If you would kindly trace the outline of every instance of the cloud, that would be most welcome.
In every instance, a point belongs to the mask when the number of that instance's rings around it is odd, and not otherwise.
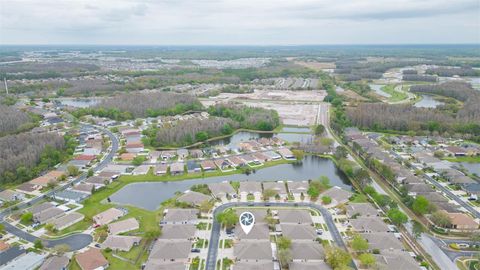
[[[104,0],[100,1],[84,0],[59,1],[53,0],[2,0],[0,4],[0,43],[70,43],[175,44],[228,44],[232,43],[251,44],[362,43],[369,39],[371,43],[401,42],[422,43],[452,42],[452,36],[456,42],[480,42],[480,0],[343,0],[241,0]]]

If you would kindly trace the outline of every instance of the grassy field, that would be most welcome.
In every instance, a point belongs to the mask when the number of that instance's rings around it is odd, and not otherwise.
[[[381,88],[381,90],[390,95],[389,100],[391,102],[396,102],[404,100],[409,97],[408,96],[405,92],[397,91],[395,89],[396,85],[385,85],[385,86]]]
[[[441,159],[447,160],[453,162],[459,162],[476,163],[480,163],[480,156],[462,156],[458,157],[445,157]]]

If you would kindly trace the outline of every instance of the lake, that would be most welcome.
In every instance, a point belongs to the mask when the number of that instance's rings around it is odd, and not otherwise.
[[[215,177],[199,178],[181,181],[167,182],[148,182],[134,183],[127,185],[111,196],[110,198],[114,203],[134,206],[153,211],[159,207],[162,202],[174,196],[176,192],[182,192],[189,189],[192,185],[228,181],[276,181],[281,180],[296,181],[300,181],[312,179],[317,179],[321,176],[325,176],[329,178],[331,184],[350,190],[352,189],[347,178],[335,165],[330,159],[313,156],[306,156],[301,164],[283,164],[258,170],[250,175],[240,174],[221,176]]]
[[[314,136],[312,134],[290,133],[260,133],[243,131],[236,133],[232,136],[212,141],[208,143],[213,146],[217,146],[222,145],[232,149],[237,149],[240,142],[261,138],[270,138],[274,136],[278,137],[286,141],[290,142],[294,142],[307,143],[312,141]],[[304,128],[298,128],[298,130],[304,130]]]
[[[466,168],[469,172],[473,174],[474,173],[480,176],[480,163],[476,163],[460,162],[456,162],[456,164],[461,165]]]
[[[422,99],[418,102],[414,104],[415,107],[424,108],[435,108],[440,105],[442,105],[445,103],[436,100],[430,95],[421,95]]]

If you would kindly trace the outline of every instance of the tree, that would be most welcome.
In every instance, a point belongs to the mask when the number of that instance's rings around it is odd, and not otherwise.
[[[352,249],[353,249],[357,252],[363,252],[367,250],[368,250],[369,246],[368,241],[364,239],[361,235],[357,234],[353,237],[352,243],[351,241]]]
[[[315,187],[310,186],[307,191],[307,193],[311,198],[313,200],[317,199],[320,193]]]
[[[54,250],[57,255],[64,255],[62,254],[66,253],[70,251],[70,246],[66,244],[61,244],[54,246]]]
[[[303,150],[299,150],[295,149],[296,150],[292,150],[292,152],[295,157],[297,161],[302,161],[304,157],[305,154]]]
[[[351,257],[349,253],[338,247],[334,246],[329,246],[325,248],[325,255],[327,264],[329,265],[334,269],[343,269],[350,263],[351,259]]]
[[[67,171],[70,177],[71,176],[77,176],[79,174],[79,170],[78,167],[71,165],[67,167]]]
[[[202,212],[207,213],[213,208],[213,202],[212,202],[208,200],[204,200],[206,201],[201,202],[199,206],[199,210]]]
[[[407,222],[408,220],[408,218],[403,212],[396,208],[392,208],[387,212],[387,216],[392,220],[393,224],[399,226]]]
[[[49,223],[45,225],[45,228],[48,232],[53,233],[57,230],[56,229],[54,225],[50,223]]]
[[[132,160],[132,164],[136,166],[140,166],[145,160],[145,157],[143,156],[137,156]]]
[[[332,201],[331,197],[327,196],[323,196],[321,197],[322,203],[326,205],[331,203]]]
[[[276,191],[272,189],[265,189],[263,193],[263,196],[264,200],[268,200],[269,198],[274,197],[278,194],[277,191]]]
[[[0,223],[0,233],[3,233],[5,230],[5,225]]]
[[[336,148],[335,155],[334,155],[337,160],[338,160],[342,159],[347,158],[348,154],[348,150],[343,146],[339,146]]]
[[[279,249],[288,249],[290,248],[292,243],[291,239],[288,238],[284,236],[279,236],[277,240],[277,245]]]
[[[415,239],[419,239],[420,238],[422,233],[424,232],[424,228],[422,224],[414,220],[412,220],[412,233]]]
[[[264,219],[265,222],[271,227],[272,227],[277,224],[277,220],[270,214],[268,215],[266,215]]]
[[[359,184],[362,188],[366,187],[371,182],[370,180],[370,176],[367,170],[366,170],[362,168],[354,172],[354,178]]]
[[[315,135],[322,135],[325,131],[326,130],[324,126],[320,124],[318,124],[317,126],[316,124],[314,131]]]
[[[32,222],[33,220],[33,213],[29,212],[24,212],[26,213],[23,213],[20,219],[21,221],[21,223],[28,224]]]
[[[375,256],[369,253],[364,253],[360,255],[358,257],[362,265],[369,267],[375,265],[376,261]]]
[[[38,239],[34,241],[34,248],[37,249],[43,249],[43,244],[41,240],[39,239]]]
[[[224,226],[228,227],[232,227],[233,226],[237,223],[238,219],[238,217],[237,215],[233,209],[229,209],[221,213],[219,213],[216,217],[218,222]]]
[[[288,249],[279,249],[278,252],[278,257],[279,261],[282,266],[282,268],[286,268],[287,267],[289,263],[292,259],[291,251]]]
[[[412,207],[413,212],[414,212],[417,214],[423,215],[427,213],[429,208],[429,201],[423,196],[417,196],[413,202]]]
[[[152,229],[147,231],[146,231],[144,235],[145,238],[149,241],[156,239],[161,235],[161,231],[158,229]]]
[[[440,227],[446,227],[450,225],[451,223],[451,219],[446,212],[442,211],[435,211],[430,217],[431,221],[436,225]]]
[[[91,169],[89,169],[87,173],[87,177],[92,177],[94,174],[93,170]]]

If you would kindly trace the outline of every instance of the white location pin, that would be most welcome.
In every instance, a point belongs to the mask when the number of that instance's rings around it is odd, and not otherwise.
[[[239,216],[239,220],[241,227],[247,236],[250,231],[251,231],[253,227],[255,222],[255,218],[253,214],[250,212],[244,212]]]

